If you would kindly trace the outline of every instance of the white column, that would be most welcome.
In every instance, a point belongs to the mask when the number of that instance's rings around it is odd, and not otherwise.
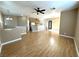
[[[1,11],[0,13],[0,53],[1,55],[1,50],[2,46],[1,45],[1,31],[3,28],[3,21]]]
[[[3,29],[3,23],[1,11],[0,13],[0,29]]]

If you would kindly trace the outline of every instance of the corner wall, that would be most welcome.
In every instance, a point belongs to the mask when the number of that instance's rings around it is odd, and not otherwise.
[[[77,51],[79,55],[79,9],[78,7],[78,11],[77,20],[76,28],[75,35],[75,40],[76,46],[78,51]]]

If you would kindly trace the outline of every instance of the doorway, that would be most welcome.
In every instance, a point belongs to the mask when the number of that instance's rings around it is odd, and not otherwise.
[[[59,35],[60,25],[60,17],[57,17],[53,19],[52,22],[52,31],[58,33]]]
[[[59,34],[60,26],[60,12],[55,12],[52,18],[48,19],[48,30],[56,33]]]

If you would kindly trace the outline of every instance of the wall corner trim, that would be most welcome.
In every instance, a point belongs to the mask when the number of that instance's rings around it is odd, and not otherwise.
[[[74,37],[65,35],[61,34],[59,35],[65,37],[74,39]]]
[[[73,41],[74,40],[76,51],[79,58],[79,52],[77,46],[75,39],[74,37]]]

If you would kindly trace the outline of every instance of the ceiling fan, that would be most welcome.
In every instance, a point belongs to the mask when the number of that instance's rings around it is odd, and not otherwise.
[[[39,13],[44,14],[45,9],[35,8],[33,9],[37,12],[37,16]]]

